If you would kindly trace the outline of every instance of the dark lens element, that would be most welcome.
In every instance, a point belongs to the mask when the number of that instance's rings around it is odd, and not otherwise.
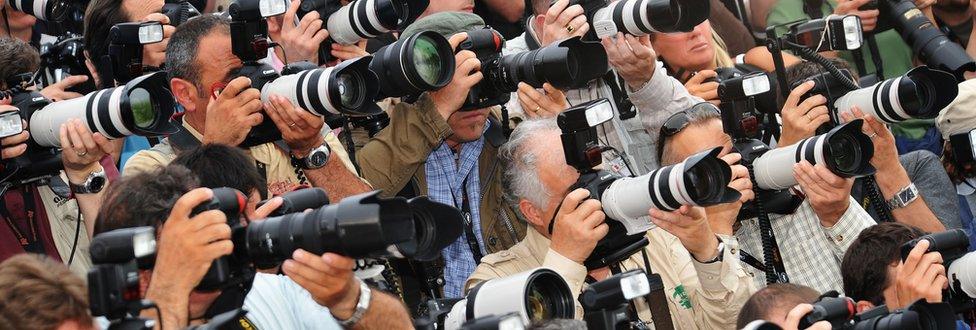
[[[359,76],[352,73],[345,73],[337,75],[336,80],[337,90],[340,97],[340,102],[343,108],[357,108],[364,102],[364,97],[362,92],[359,87],[364,85],[363,79]]]
[[[851,136],[843,135],[827,141],[830,155],[833,155],[828,160],[840,171],[847,173],[854,172],[859,168],[861,161],[861,156],[862,152],[858,142]]]
[[[719,183],[715,175],[723,172],[717,163],[705,161],[685,172],[685,185],[688,189],[688,193],[692,199],[696,201],[701,200],[712,200],[722,193],[723,189],[715,189],[715,187],[722,187],[726,184]]]

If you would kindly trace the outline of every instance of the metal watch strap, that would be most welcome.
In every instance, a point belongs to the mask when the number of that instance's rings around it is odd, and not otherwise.
[[[106,173],[104,168],[101,169],[90,173],[86,178],[85,182],[81,184],[76,184],[72,183],[68,179],[68,184],[71,192],[74,194],[91,194],[100,192],[104,186],[104,181],[98,190],[92,190],[89,186],[96,178],[100,178],[102,180],[107,180]]]
[[[326,163],[331,155],[332,151],[326,143],[324,143],[317,147],[310,150],[309,153],[302,158],[295,157],[293,154],[289,156],[291,156],[293,165],[302,169],[315,169],[323,167],[325,163],[322,164],[322,166],[314,166],[311,164],[309,164],[310,157],[318,151],[324,151],[326,154]]]
[[[362,281],[358,280],[360,285],[360,293],[356,307],[356,308],[353,314],[349,319],[343,320],[336,318],[337,322],[344,328],[350,328],[359,322],[363,318],[369,307],[371,298],[371,289]]]
[[[891,199],[887,201],[888,205],[892,210],[904,207],[911,203],[919,197],[919,194],[917,188],[914,183],[910,183],[910,184],[903,188],[894,195]]]

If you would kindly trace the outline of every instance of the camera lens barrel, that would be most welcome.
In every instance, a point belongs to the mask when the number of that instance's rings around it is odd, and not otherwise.
[[[424,31],[406,38],[398,40],[396,43],[386,46],[377,51],[369,66],[370,70],[378,76],[379,92],[376,98],[397,97],[438,89],[447,85],[453,77],[455,64],[454,52],[446,38],[434,31]]]
[[[604,38],[620,32],[636,36],[641,36],[657,32],[665,33],[680,32],[689,32],[708,17],[710,8],[709,2],[702,0],[685,1],[673,0],[622,0],[611,3],[605,7],[598,10],[593,16],[593,21],[592,25],[598,38]]]
[[[542,88],[543,84],[547,82],[559,89],[575,89],[585,87],[590,81],[602,77],[609,69],[607,54],[601,44],[594,42],[584,42],[578,36],[560,41],[536,50],[503,56],[499,61],[496,70],[504,72],[491,75],[504,80],[496,83],[500,89],[510,92],[515,92],[519,82],[524,82],[535,88]]]
[[[911,45],[914,53],[919,56],[922,61],[931,67],[952,73],[959,82],[965,81],[964,72],[971,71],[976,71],[976,62],[968,55],[963,47],[956,43],[949,40],[947,36],[935,26],[930,21],[916,6],[912,1],[902,0],[880,1],[884,17],[893,21],[893,25],[907,43]]]
[[[948,73],[922,66],[911,70],[903,76],[897,77],[880,82],[873,86],[852,91],[839,98],[834,104],[839,111],[849,111],[852,107],[856,106],[864,112],[886,123],[896,123],[911,119],[928,119],[935,118],[941,110],[951,103],[958,93],[958,87],[954,77]]]
[[[270,95],[280,95],[289,99],[293,104],[318,116],[326,116],[330,114],[363,116],[376,114],[373,107],[365,107],[366,104],[372,102],[378,90],[378,84],[376,76],[368,69],[372,56],[366,56],[352,60],[346,61],[334,67],[309,70],[290,75],[282,76],[264,85],[261,91],[262,102],[270,102]]]
[[[737,192],[727,187],[731,179],[731,170],[728,164],[717,157],[722,148],[715,148],[694,155],[680,163],[662,168],[636,178],[622,178],[615,181],[600,195],[603,208],[608,218],[621,220],[646,218],[648,209],[652,207],[664,211],[674,211],[683,205],[706,206],[733,201],[740,197]]]
[[[795,186],[797,182],[793,174],[793,166],[803,160],[808,161],[811,165],[822,164],[833,173],[842,177],[854,177],[875,173],[869,162],[873,155],[874,149],[869,137],[863,134],[861,130],[863,120],[858,119],[837,127],[827,133],[802,140],[792,145],[767,151],[753,162],[756,183],[760,189],[769,190],[778,190],[785,189]]]
[[[489,315],[501,315],[515,312],[519,314],[525,324],[545,320],[561,318],[572,318],[575,313],[574,295],[565,280],[555,271],[545,268],[538,268],[506,277],[491,279],[470,290],[464,299],[455,304],[445,321],[445,329],[458,329],[465,321]]]
[[[13,9],[35,17],[40,20],[47,21],[54,18],[55,14],[53,12],[59,0],[11,0],[7,2]]]
[[[111,139],[121,138],[132,135],[153,136],[175,133],[179,128],[170,121],[175,109],[175,102],[170,91],[165,72],[155,72],[134,79],[124,86],[100,90],[79,98],[51,103],[39,111],[34,112],[30,119],[30,130],[32,139],[40,145],[48,147],[60,147],[60,126],[71,119],[78,118],[83,119],[92,132],[98,132]]]
[[[408,20],[409,9],[403,0],[358,0],[350,3],[328,17],[327,26],[331,38],[337,43],[347,45],[353,44],[361,40],[373,38],[390,31],[396,28],[400,22]]]

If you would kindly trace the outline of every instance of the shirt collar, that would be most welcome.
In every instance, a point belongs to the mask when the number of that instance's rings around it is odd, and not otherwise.
[[[956,185],[956,190],[958,195],[966,196],[971,195],[976,192],[976,179],[972,178],[966,178],[963,182]]]
[[[533,228],[529,228],[526,233],[525,244],[532,256],[541,261],[545,259],[547,253],[550,246],[550,240]]]

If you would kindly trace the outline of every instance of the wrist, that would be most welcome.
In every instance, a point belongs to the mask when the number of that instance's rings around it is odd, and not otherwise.
[[[97,161],[90,164],[84,166],[80,168],[70,168],[66,165],[64,170],[67,177],[70,183],[78,185],[86,183],[85,182],[92,173],[98,172],[103,170],[101,164]]]
[[[879,169],[875,176],[876,181],[883,198],[890,199],[903,188],[911,183],[911,181],[906,171],[903,169],[899,163],[894,166],[886,165],[886,168],[879,168]]]
[[[359,302],[360,292],[360,287],[358,279],[353,278],[346,287],[348,287],[346,291],[338,302],[332,306],[324,306],[328,307],[332,315],[338,319],[345,320],[351,318],[356,311],[356,307]]]
[[[650,80],[650,78],[645,79],[641,78],[642,79],[625,79],[628,85],[633,91],[637,91],[643,88]]]
[[[290,146],[291,150],[291,155],[295,157],[300,159],[305,158],[312,152],[312,150],[324,144],[326,140],[321,136],[316,134],[316,137],[305,140]]]
[[[708,237],[703,237],[698,241],[703,243],[698,245],[693,252],[690,247],[686,247],[695,260],[702,262],[707,262],[717,258],[719,251],[719,239],[713,234]]]

